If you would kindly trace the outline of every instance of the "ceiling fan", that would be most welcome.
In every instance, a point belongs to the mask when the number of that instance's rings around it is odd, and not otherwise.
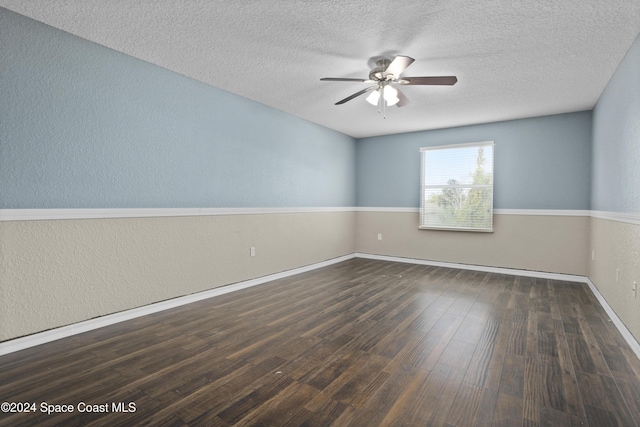
[[[379,111],[384,109],[387,106],[395,105],[401,108],[410,102],[408,99],[398,87],[401,85],[454,85],[457,81],[457,76],[411,77],[400,77],[400,74],[410,65],[415,61],[412,57],[398,55],[391,61],[387,59],[382,59],[376,62],[376,67],[371,70],[368,79],[344,78],[330,78],[332,77],[321,78],[321,81],[342,81],[351,82],[372,83],[373,85],[355,93],[335,103],[335,105],[341,105],[357,97],[366,93],[371,92],[366,100],[373,105],[379,107]]]

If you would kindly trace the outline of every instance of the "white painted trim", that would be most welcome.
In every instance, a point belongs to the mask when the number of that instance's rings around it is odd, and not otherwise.
[[[586,217],[590,217],[615,221],[625,223],[640,225],[640,213],[634,213],[608,212],[601,211],[579,210],[563,210],[541,209],[494,209],[494,214],[499,215],[551,216],[563,216]],[[382,207],[358,207],[354,209],[358,212],[402,212],[419,213],[419,208],[404,208]]]
[[[355,257],[359,258],[416,264],[467,270],[487,272],[502,274],[530,277],[565,281],[586,283],[584,276],[545,272],[526,270],[513,269],[507,268],[454,263],[401,257],[372,254],[356,253]]]
[[[239,215],[262,214],[312,213],[333,212],[347,212],[354,211],[353,207],[285,207],[281,208],[139,208],[107,209],[0,209],[0,221],[56,220],[75,219],[135,218],[144,217],[173,217],[196,216]]]
[[[596,211],[591,211],[591,217],[595,218],[608,220],[626,223],[640,225],[640,213],[626,213],[618,212]]]
[[[344,212],[380,212],[403,213],[419,213],[419,208],[403,207],[284,207],[282,208],[146,208],[66,209],[0,209],[0,221],[60,220],[75,219],[141,218],[164,217],[207,216],[232,215],[273,214],[304,213]],[[510,209],[495,209],[494,213],[498,215],[564,216],[592,217],[632,224],[640,225],[640,214],[582,210]]]
[[[609,305],[592,281],[588,277],[582,276],[524,270],[452,263],[406,258],[370,254],[356,253],[355,257],[360,258],[398,262],[444,267],[468,270],[488,272],[512,275],[583,283],[587,285],[630,347],[638,359],[640,359],[640,344]]]
[[[507,215],[519,215],[542,216],[577,216],[586,217],[590,216],[590,210],[558,210],[524,209],[494,209],[494,214]]]
[[[625,340],[637,357],[640,359],[640,344],[617,315],[607,302],[605,298],[601,295],[593,282],[588,278],[586,278],[586,282],[592,292]]]
[[[590,216],[590,211],[586,210],[556,210],[534,209],[494,209],[494,214],[503,215],[520,215],[543,216],[581,216],[586,217]],[[358,212],[402,212],[419,213],[420,208],[408,208],[386,207],[358,207],[354,209]]]
[[[398,212],[415,213],[419,213],[419,208],[399,207],[358,207],[354,209],[358,212]]]
[[[588,277],[555,273],[453,263],[398,257],[360,253],[355,253],[298,268],[205,291],[112,314],[19,338],[14,339],[0,343],[0,356],[81,333],[89,331],[139,317],[240,290],[327,266],[355,258],[370,259],[435,266],[522,276],[583,283],[587,284],[601,305],[636,355],[640,360],[640,345],[599,292],[594,284]]]
[[[0,356],[56,340],[136,318],[206,299],[262,284],[345,261],[354,258],[354,253],[301,267],[229,285],[172,299],[120,312],[107,315],[65,326],[2,342],[0,342]]]

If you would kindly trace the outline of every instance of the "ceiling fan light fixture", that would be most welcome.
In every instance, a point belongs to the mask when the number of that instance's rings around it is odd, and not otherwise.
[[[380,94],[379,90],[374,90],[367,96],[366,101],[370,103],[371,105],[376,106],[378,105]]]
[[[392,106],[396,105],[399,101],[399,98],[395,97],[397,98],[391,98],[393,99],[386,100],[387,106]]]
[[[406,106],[410,102],[406,96],[398,89],[392,86],[397,84],[404,85],[419,85],[423,86],[440,85],[453,86],[457,81],[457,76],[429,76],[411,77],[399,78],[405,69],[414,62],[414,59],[408,56],[398,55],[393,60],[383,59],[376,62],[377,67],[370,70],[369,79],[343,78],[329,77],[321,78],[322,81],[335,81],[358,82],[370,84],[374,84],[347,97],[335,103],[335,105],[341,105],[368,92],[370,92],[366,99],[370,104],[378,107],[378,112],[383,112],[385,107],[396,105],[400,107]]]
[[[391,86],[388,85],[384,87],[383,91],[383,95],[386,102],[388,106],[392,106],[397,104],[399,102],[398,93],[396,89]]]

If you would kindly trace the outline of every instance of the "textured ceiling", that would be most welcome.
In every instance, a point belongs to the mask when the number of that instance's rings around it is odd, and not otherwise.
[[[400,0],[393,2],[374,0],[244,0],[235,2],[226,0],[0,0],[1,6],[111,48],[355,137],[362,137],[489,122],[591,109],[640,30],[640,0],[485,0]],[[362,96],[338,107],[333,103],[367,86],[361,83],[321,82],[320,77],[366,78],[377,57],[392,58],[399,53],[417,59],[402,76],[456,75],[460,81],[453,87],[413,86],[402,88],[411,102],[408,106],[387,108],[386,120]]]

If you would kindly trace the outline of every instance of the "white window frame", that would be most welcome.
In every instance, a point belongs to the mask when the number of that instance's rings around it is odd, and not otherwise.
[[[425,147],[420,148],[421,167],[420,178],[420,210],[419,229],[434,230],[464,231],[481,232],[493,232],[493,212],[494,174],[495,144],[493,141],[486,141],[470,143],[444,145]],[[442,189],[445,188],[462,188],[466,189],[481,188],[491,188],[490,223],[489,227],[484,228],[478,227],[463,227],[452,225],[454,224],[440,226],[428,225],[424,225],[426,220],[426,215],[430,212],[426,202],[425,191],[431,189]],[[492,147],[492,156],[490,172],[491,172],[491,184],[476,185],[470,184],[464,184],[457,186],[451,187],[451,185],[432,185],[425,182],[426,178],[425,171],[425,152],[437,150],[443,150],[468,147],[488,147]]]

